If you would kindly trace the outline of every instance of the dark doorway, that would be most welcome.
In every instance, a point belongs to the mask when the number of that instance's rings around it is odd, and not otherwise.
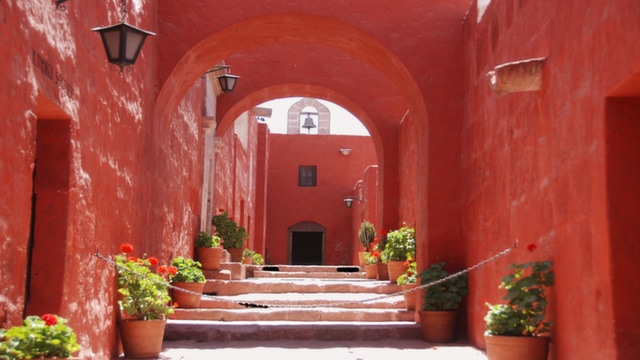
[[[324,232],[291,232],[291,265],[322,265],[323,261],[323,244]]]

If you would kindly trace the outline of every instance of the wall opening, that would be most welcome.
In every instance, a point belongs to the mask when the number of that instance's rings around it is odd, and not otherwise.
[[[640,281],[637,276],[640,271],[640,202],[640,122],[640,97],[608,98],[606,116],[606,145],[607,189],[609,232],[611,259],[611,281],[618,359],[633,358],[640,350],[640,331],[636,325],[640,317],[640,311],[632,294],[634,290],[640,288]]]
[[[291,232],[291,259],[290,263],[293,265],[323,265],[323,245],[324,233],[320,232]]]
[[[28,252],[28,269],[25,302],[25,315],[37,315],[45,313],[59,313],[61,309],[64,286],[65,262],[59,259],[66,259],[68,214],[69,206],[70,166],[71,149],[69,120],[55,120],[37,119],[36,156],[33,177],[32,214],[30,240]]]
[[[288,261],[290,265],[322,265],[324,262],[325,239],[326,229],[322,226],[314,222],[301,222],[289,228]]]

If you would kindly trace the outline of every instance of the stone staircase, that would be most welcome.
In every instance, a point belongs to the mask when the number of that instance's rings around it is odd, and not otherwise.
[[[165,332],[165,340],[227,341],[242,340],[354,340],[421,339],[420,325],[415,322],[415,312],[406,310],[403,295],[390,297],[384,296],[400,292],[400,287],[385,280],[367,280],[358,267],[348,266],[296,266],[286,265],[261,267],[236,263],[228,263],[218,272],[205,271],[208,280],[204,290],[205,294],[198,309],[178,309],[170,316]]]

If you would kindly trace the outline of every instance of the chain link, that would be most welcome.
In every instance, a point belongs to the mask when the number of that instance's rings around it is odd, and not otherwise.
[[[161,282],[151,279],[150,280],[158,284],[165,286],[170,289],[184,292],[193,295],[199,295],[206,299],[235,304],[249,308],[306,308],[323,307],[332,308],[361,303],[368,303],[387,299],[405,295],[403,294],[422,290],[434,286],[475,270],[501,257],[506,255],[518,247],[517,239],[514,245],[472,266],[447,276],[441,279],[406,290],[361,300],[348,300],[321,305],[304,304],[298,305],[293,305],[243,302],[227,299],[221,297],[192,291],[174,286],[167,282]],[[138,276],[144,277],[145,275],[137,273],[129,269],[118,264],[111,259],[106,257],[98,252],[94,255],[100,259],[123,270],[131,272]]]

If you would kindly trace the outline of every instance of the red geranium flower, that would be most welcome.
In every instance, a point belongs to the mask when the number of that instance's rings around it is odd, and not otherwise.
[[[374,251],[373,254],[373,255],[375,258],[379,258],[380,257],[380,253],[378,251]]]
[[[127,261],[130,262],[137,262],[138,260],[135,256],[131,256],[127,258]]]
[[[169,266],[168,269],[168,271],[172,276],[177,274],[177,268],[173,266]]]
[[[153,257],[149,257],[148,260],[151,266],[154,266],[158,264],[159,262],[158,258],[151,256]]]
[[[133,250],[134,249],[132,244],[128,243],[125,243],[121,245],[121,250],[122,252],[127,254],[132,252]]]
[[[52,314],[45,314],[41,316],[41,319],[45,321],[45,325],[49,326],[53,326],[57,324],[57,319],[56,315]]]
[[[378,243],[379,241],[378,237],[374,237],[373,243]]]
[[[157,272],[162,275],[166,274],[168,270],[167,267],[163,265],[164,266],[160,266],[157,268]]]
[[[530,252],[536,251],[537,247],[536,245],[532,243],[527,246],[527,250]]]

